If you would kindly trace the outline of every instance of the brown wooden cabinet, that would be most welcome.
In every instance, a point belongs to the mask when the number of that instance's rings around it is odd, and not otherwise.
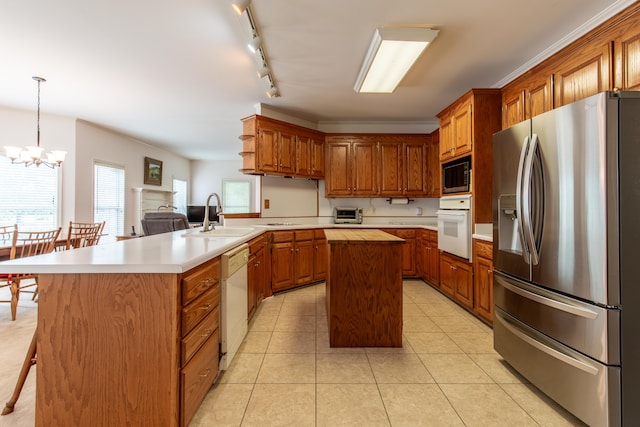
[[[622,30],[622,33],[614,39],[614,52],[615,56],[614,63],[614,87],[624,90],[640,90],[640,16],[630,18]]]
[[[248,174],[266,174],[288,176],[297,176],[311,178],[322,178],[324,174],[324,142],[322,133],[295,125],[258,115],[254,115],[242,119],[243,125],[243,134],[240,138],[243,142],[243,148],[240,154],[243,159],[242,172]]]
[[[441,129],[440,138],[440,161],[446,161],[452,158],[464,155],[471,152],[473,143],[473,98],[471,94],[467,94],[456,102],[453,106],[437,116],[441,118],[440,129]]]
[[[394,229],[381,229],[385,232],[405,240],[405,242],[402,246],[402,277],[415,277],[417,272],[416,265],[416,237],[417,229],[392,228]]]
[[[479,240],[474,240],[474,299],[473,310],[481,317],[489,322],[493,321],[493,274],[492,251],[492,243]]]
[[[443,251],[440,255],[440,288],[449,295],[461,304],[469,309],[473,309],[473,276],[472,265],[465,260],[454,256]]]
[[[250,320],[265,296],[266,273],[265,248],[266,240],[264,234],[253,239],[249,243],[248,278],[248,319]]]
[[[610,70],[612,55],[612,42],[607,42],[601,45],[575,46],[580,49],[579,53],[574,54],[555,65],[554,73],[555,75],[554,106],[559,107],[598,93],[613,88]]]
[[[543,72],[538,73],[527,73],[519,78],[516,83],[504,87],[502,94],[502,127],[507,128],[522,121],[536,116],[553,108],[553,75]]]
[[[324,232],[322,229],[314,229],[314,248],[315,252],[314,259],[314,272],[313,281],[315,282],[325,280],[328,267],[328,246]]]
[[[441,168],[439,158],[440,158],[439,143],[439,138],[440,132],[437,130],[429,135],[429,140],[427,148],[426,179],[426,195],[430,197],[440,197],[441,193]]]
[[[429,135],[329,135],[326,140],[327,164],[325,196],[330,197],[396,197],[403,196],[426,197],[435,194],[427,188],[427,159]],[[435,186],[435,181],[430,184]]]
[[[420,233],[419,245],[420,249],[420,275],[422,279],[437,287],[440,285],[440,264],[438,246],[437,231],[422,229]]]
[[[271,291],[276,292],[311,283],[314,281],[314,273],[316,250],[314,244],[314,230],[288,230],[271,232]]]
[[[39,275],[38,330],[38,353],[35,413],[35,425],[126,425],[187,426],[218,375],[219,337],[220,265],[216,257],[184,273],[73,273],[43,274]]]

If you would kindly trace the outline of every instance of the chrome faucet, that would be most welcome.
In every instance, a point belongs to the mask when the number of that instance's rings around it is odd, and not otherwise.
[[[221,217],[222,211],[222,205],[221,200],[218,194],[214,192],[209,195],[206,200],[205,209],[204,219],[202,232],[209,231],[211,229],[215,229],[215,224],[210,224],[209,219],[209,206],[211,197],[215,196],[217,204],[216,213],[218,215],[218,219],[217,224],[224,227],[224,220],[222,215]]]

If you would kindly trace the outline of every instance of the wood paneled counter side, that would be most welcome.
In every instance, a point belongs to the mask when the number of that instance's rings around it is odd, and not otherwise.
[[[378,230],[355,229],[326,229],[325,233],[329,247],[329,265],[326,283],[326,297],[330,342],[330,347],[402,347],[402,249],[403,239]]]
[[[67,425],[128,425],[187,426],[218,374],[220,286],[219,281],[219,257],[181,274],[40,274],[39,281],[36,405],[36,426]]]

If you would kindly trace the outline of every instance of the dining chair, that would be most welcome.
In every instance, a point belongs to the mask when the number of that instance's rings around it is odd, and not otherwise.
[[[53,251],[55,246],[56,241],[62,228],[48,231],[25,232],[19,231],[16,225],[13,234],[12,244],[9,258],[10,260],[49,253]],[[0,302],[11,302],[11,310],[12,320],[16,320],[16,315],[20,292],[30,292],[37,293],[37,274],[27,273],[17,273],[15,274],[7,274],[3,287],[9,286],[11,293],[11,300],[1,300]],[[35,287],[34,291],[24,291],[25,288]]]
[[[70,221],[67,237],[66,249],[68,250],[73,248],[77,248],[97,245],[100,239],[105,223],[104,221],[100,223],[87,223]]]

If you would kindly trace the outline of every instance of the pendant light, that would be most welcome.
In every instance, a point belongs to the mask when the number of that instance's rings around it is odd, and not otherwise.
[[[47,81],[41,77],[33,76],[32,79],[37,81],[38,87],[37,110],[37,146],[28,146],[24,148],[13,146],[4,146],[6,156],[15,164],[23,164],[26,166],[34,165],[38,166],[43,164],[51,168],[62,165],[66,155],[66,151],[54,150],[46,153],[46,158],[42,157],[44,149],[40,145],[40,87],[41,83]]]

